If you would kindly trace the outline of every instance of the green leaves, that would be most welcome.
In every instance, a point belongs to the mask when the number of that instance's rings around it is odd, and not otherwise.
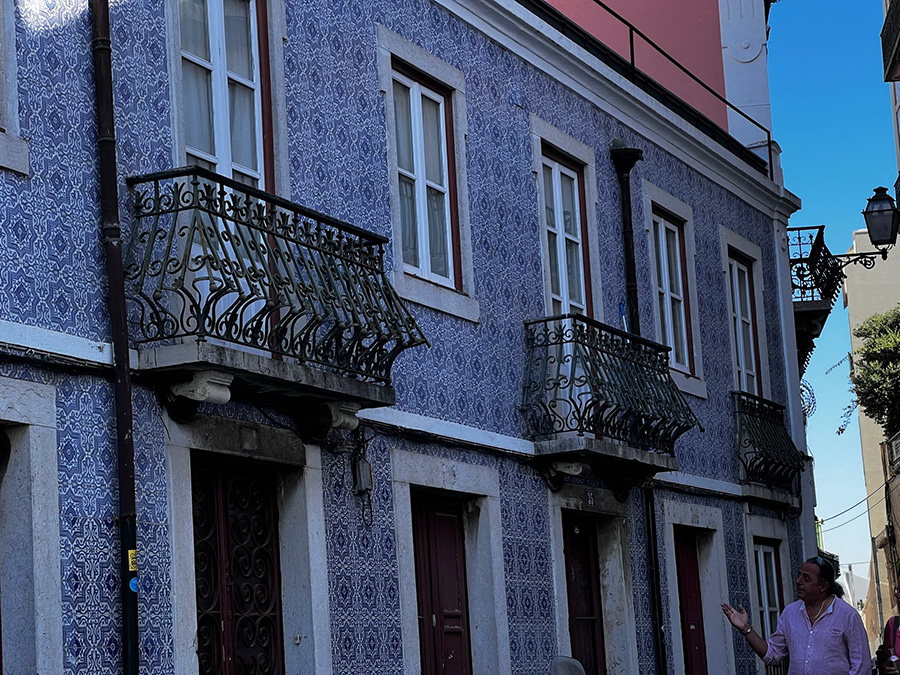
[[[900,430],[900,306],[883,313],[874,315],[855,328],[854,335],[863,340],[863,345],[858,351],[853,363],[850,378],[858,403],[865,413],[883,427],[887,438],[890,438]]]

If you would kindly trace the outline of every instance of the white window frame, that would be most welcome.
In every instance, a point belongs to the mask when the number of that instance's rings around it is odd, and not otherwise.
[[[751,263],[750,268],[753,275],[753,294],[751,299],[755,308],[756,323],[755,328],[758,350],[756,366],[759,383],[758,389],[748,393],[766,398],[770,396],[771,384],[769,373],[764,299],[765,295],[765,278],[760,272],[760,262],[762,258],[761,248],[757,245],[725,227],[720,228],[724,300],[729,319],[730,348],[732,357],[733,385],[735,390],[746,391],[740,384],[736,359],[737,350],[736,343],[738,337],[735,333],[732,318],[733,309],[731,295],[731,263],[734,251],[742,258]]]
[[[759,396],[761,383],[759,370],[757,321],[755,316],[758,312],[755,308],[753,264],[747,264],[730,253],[728,262],[729,304],[733,363],[737,390]],[[752,353],[747,354],[747,348],[742,337],[746,326],[751,336],[749,348]],[[745,279],[744,290],[742,295],[740,281],[742,274]],[[748,310],[746,316],[740,309],[745,302]]]
[[[569,313],[586,314],[588,305],[586,277],[590,274],[590,269],[585,269],[585,245],[582,228],[583,220],[581,205],[581,179],[578,173],[559,161],[550,158],[543,154],[541,182],[547,169],[551,172],[551,193],[548,196],[545,183],[542,193],[544,236],[546,240],[547,252],[545,263],[548,269],[545,274],[548,280],[546,291],[551,314],[565,314]],[[574,182],[575,194],[575,234],[566,232],[564,220],[562,185],[563,176],[570,178]],[[569,283],[568,262],[566,255],[567,245],[570,241],[577,246],[580,287],[577,290],[582,302],[575,300]],[[556,264],[558,287],[558,293],[554,293],[552,287],[552,263],[555,259]],[[546,206],[551,199],[555,222],[549,222]],[[556,240],[555,250],[551,250],[549,239],[550,234],[554,235]],[[560,310],[553,309],[558,302]]]
[[[656,210],[650,215],[653,223],[652,234],[654,246],[656,281],[657,310],[661,319],[659,328],[663,343],[670,347],[669,357],[671,367],[689,373],[691,372],[691,340],[689,335],[690,307],[690,298],[684,281],[686,261],[683,224]],[[677,249],[675,256],[677,269],[673,271],[669,266],[669,244],[667,233],[673,232]],[[675,324],[675,313],[672,309],[673,301],[680,303],[680,316],[681,330],[676,333]],[[684,347],[683,360],[680,362],[676,347],[679,337]],[[671,281],[672,275],[679,281],[679,288],[673,288]],[[658,302],[661,295],[663,302]]]
[[[266,185],[265,168],[265,151],[262,129],[262,111],[259,39],[259,29],[257,15],[257,0],[246,0],[249,4],[252,69],[252,82],[228,70],[225,37],[224,0],[207,0],[207,17],[209,61],[182,49],[180,34],[180,14],[178,0],[172,0],[174,5],[173,11],[177,47],[177,100],[183,100],[183,60],[187,60],[211,72],[211,107],[214,148],[212,154],[187,145],[183,114],[179,119],[178,127],[182,141],[178,164],[189,163],[191,156],[214,166],[213,170],[226,177],[235,177],[235,171],[256,181],[255,187],[265,190],[271,190],[271,186]],[[253,90],[256,145],[256,169],[234,163],[232,158],[230,114],[228,84],[232,80]],[[183,104],[174,108],[178,111],[184,111]]]
[[[685,334],[689,324],[691,340],[686,342],[688,353],[688,365],[674,363],[674,348],[670,355],[670,374],[681,391],[700,398],[707,398],[707,386],[704,375],[701,341],[701,329],[696,274],[696,254],[693,210],[690,206],[645,179],[642,182],[642,200],[651,274],[654,286],[654,296],[653,309],[655,321],[656,341],[672,346],[671,338],[662,335],[663,320],[660,316],[657,294],[661,282],[656,278],[657,248],[654,238],[654,220],[668,213],[680,229],[683,254],[678,260],[684,267],[686,286],[683,290],[685,301]],[[689,368],[692,361],[693,369]]]
[[[765,639],[775,631],[780,613],[779,600],[777,596],[778,578],[778,571],[776,563],[780,558],[778,550],[773,546],[754,541],[754,562],[756,594],[757,602],[761,599],[765,602],[759,604],[757,614],[759,630],[758,634]],[[770,577],[776,597],[772,598],[768,597],[768,592]],[[771,569],[765,564],[767,552],[771,555]],[[775,618],[773,622],[771,614],[774,610]],[[775,600],[774,606],[770,600]]]
[[[392,282],[401,298],[465,320],[476,322],[480,321],[480,304],[474,296],[473,258],[467,187],[466,150],[467,123],[465,78],[462,72],[380,24],[376,24],[376,35],[378,46],[378,70],[380,91],[385,101],[385,127],[387,143],[387,159],[392,229],[393,259]],[[457,245],[460,261],[460,279],[454,279],[453,287],[407,271],[403,262],[402,238],[394,102],[393,103],[394,57],[448,88],[452,110],[453,140],[453,164],[447,168],[455,174],[458,241],[452,242]],[[451,256],[458,252],[450,247]]]
[[[25,175],[29,175],[29,155],[27,142],[20,137],[18,102],[18,90],[15,19],[15,0],[0,0],[0,130],[0,169],[6,169]]]
[[[496,469],[395,449],[391,453],[395,534],[399,579],[400,619],[403,648],[403,675],[418,675],[422,672],[419,648],[418,611],[410,489],[412,485],[463,493],[472,497],[468,505],[464,527],[472,675],[492,675],[511,672],[511,657],[507,616],[507,601],[501,529],[499,474]]]
[[[545,205],[547,197],[544,189],[543,168],[547,159],[545,155],[545,145],[552,147],[581,166],[582,188],[584,192],[584,213],[579,203],[579,219],[583,218],[587,228],[579,228],[579,233],[586,229],[587,238],[581,241],[583,261],[585,246],[587,251],[587,269],[582,265],[582,290],[584,301],[584,314],[590,315],[603,322],[602,281],[600,277],[599,243],[596,229],[598,196],[597,192],[596,161],[593,148],[579,141],[535,115],[531,115],[530,121],[532,142],[533,170],[537,189],[538,220],[541,224],[541,247],[543,266],[545,309],[547,315],[553,315],[550,274],[548,263],[551,255],[546,235],[547,229]],[[564,256],[558,268],[562,277],[565,269]],[[591,297],[586,297],[587,280],[590,279]],[[556,213],[561,215],[561,208],[556,204]]]
[[[786,523],[779,519],[749,514],[744,515],[747,558],[746,560],[749,583],[750,604],[747,608],[748,613],[751,617],[751,622],[756,622],[761,614],[756,592],[756,586],[758,582],[755,569],[755,550],[757,539],[763,539],[779,542],[778,549],[780,567],[776,572],[783,580],[780,602],[785,608],[793,599],[792,571],[790,567],[789,534]],[[756,672],[760,675],[766,675],[766,668],[762,662],[758,660]]]
[[[166,470],[170,528],[172,620],[175,674],[186,675],[198,672],[196,635],[197,627],[191,464],[191,449],[278,462],[278,532],[281,554],[280,558],[285,671],[289,673],[322,673],[326,675],[332,672],[331,635],[326,546],[323,536],[325,525],[321,448],[314,445],[302,446],[292,434],[282,430],[219,417],[199,415],[189,424],[176,424],[166,414]]]
[[[402,261],[405,272],[455,289],[456,277],[454,256],[455,250],[451,212],[450,168],[448,161],[448,130],[446,124],[446,95],[394,69],[392,79],[409,89],[411,140],[413,165],[411,172],[397,165],[398,182],[401,176],[412,182],[414,187],[416,211],[414,215],[417,238],[417,265]],[[422,119],[422,99],[428,99],[438,104],[440,131],[438,142],[441,154],[440,163],[447,185],[440,185],[428,180],[425,174],[425,135]],[[429,188],[443,193],[444,243],[447,254],[448,276],[433,272],[430,251],[430,228],[428,220],[428,203],[427,198]]]
[[[639,668],[635,614],[631,575],[631,554],[629,550],[626,505],[617,500],[609,490],[568,484],[560,492],[550,494],[550,543],[553,566],[558,646],[558,653],[571,656],[571,645],[562,515],[563,509],[597,514],[598,542],[599,580],[603,622],[604,644],[608,672],[637,673]]]

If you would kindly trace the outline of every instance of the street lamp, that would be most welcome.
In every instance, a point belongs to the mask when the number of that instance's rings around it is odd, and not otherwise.
[[[885,187],[874,188],[874,195],[869,198],[863,214],[871,243],[880,251],[882,258],[886,259],[888,251],[896,242],[900,220],[900,211],[896,208],[894,200],[888,193]]]
[[[878,257],[885,261],[889,250],[895,245],[900,225],[900,212],[885,187],[874,188],[874,194],[868,198],[866,208],[862,211],[871,243],[876,249],[878,253],[866,252],[838,255],[833,256],[840,270],[851,264],[860,264],[867,269],[872,269]]]

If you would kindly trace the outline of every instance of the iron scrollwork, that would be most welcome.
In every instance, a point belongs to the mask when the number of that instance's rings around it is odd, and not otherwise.
[[[567,432],[587,433],[623,441],[631,445],[671,455],[676,439],[698,423],[696,418],[669,374],[668,348],[576,314],[569,314],[526,322],[527,365],[523,399],[523,409],[531,435],[536,438]]]
[[[132,331],[137,343],[171,341],[182,338],[213,339],[273,353],[364,380],[389,383],[392,364],[402,351],[428,342],[386,277],[383,261],[385,238],[195,166],[128,180],[134,191],[136,209],[126,254],[125,273]]]
[[[797,492],[797,476],[805,469],[806,457],[795,446],[784,425],[784,406],[744,392],[731,392],[734,400],[738,438],[738,452],[748,481]]]

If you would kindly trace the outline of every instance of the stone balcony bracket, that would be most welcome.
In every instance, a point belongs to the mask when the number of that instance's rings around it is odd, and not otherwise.
[[[222,405],[228,403],[231,399],[231,393],[230,386],[234,378],[230,374],[209,370],[211,371],[197,371],[192,374],[192,379],[187,382],[172,384],[170,388],[172,394],[177,397],[181,397],[200,402],[205,402]]]

